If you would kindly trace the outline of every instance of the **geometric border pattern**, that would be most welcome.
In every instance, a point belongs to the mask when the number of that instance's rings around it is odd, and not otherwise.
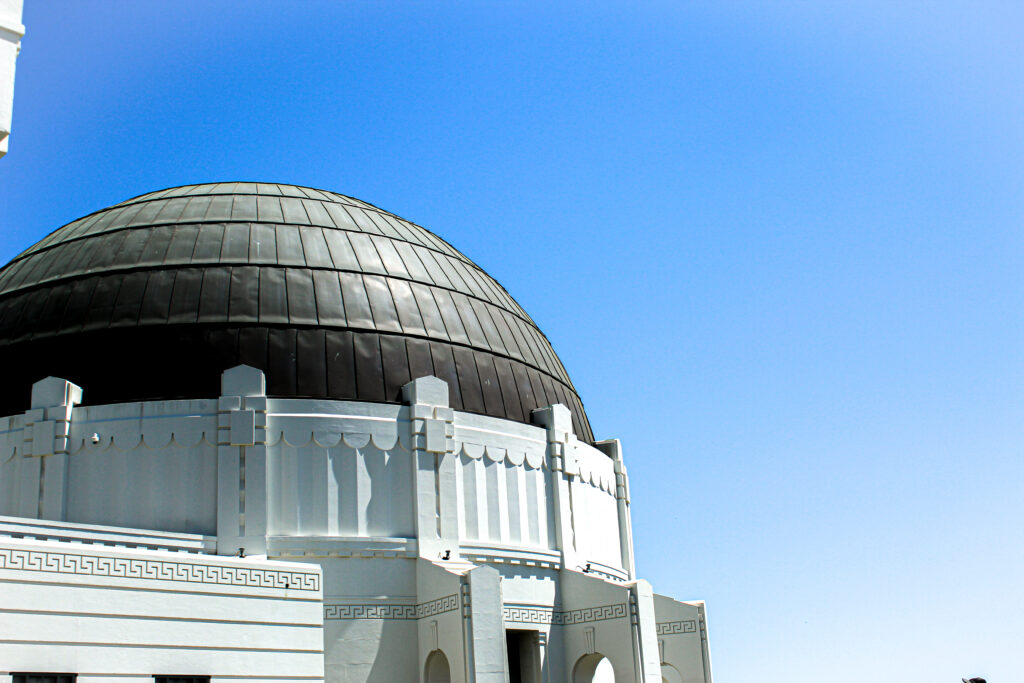
[[[364,619],[388,619],[411,620],[416,619],[416,605],[386,604],[333,604],[325,605],[323,618],[331,620]]]
[[[696,620],[683,620],[685,621],[661,622],[656,624],[656,635],[662,635],[693,633],[697,633],[697,627]]]
[[[627,617],[627,604],[620,603],[563,612],[555,612],[553,623],[557,625],[567,625],[592,622]]]
[[[430,601],[414,605],[379,603],[375,604],[353,603],[331,604],[325,605],[324,614],[325,619],[341,620],[352,619],[376,619],[413,620],[453,611],[459,609],[459,598],[456,593]]]
[[[300,590],[316,592],[320,590],[319,576],[314,573],[288,571],[136,558],[117,558],[74,553],[0,548],[0,569],[149,580],[184,582],[201,584]]]
[[[416,605],[416,614],[417,618],[432,616],[459,609],[459,597],[457,593]]]
[[[516,605],[512,604],[504,606],[503,611],[504,621],[512,623],[549,624],[559,626],[587,623],[627,617],[627,603],[618,603],[608,605],[565,611],[559,611],[534,605]]]
[[[503,607],[503,613],[504,621],[510,623],[545,624],[551,624],[553,621],[553,610],[549,608],[540,607],[528,605],[507,605]]]

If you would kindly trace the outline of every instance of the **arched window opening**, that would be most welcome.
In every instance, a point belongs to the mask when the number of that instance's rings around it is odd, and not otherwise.
[[[610,661],[598,652],[581,657],[577,662],[573,671],[573,683],[615,683],[615,675]]]
[[[426,683],[451,683],[450,665],[447,658],[443,652],[439,650],[435,650],[428,655],[425,667],[425,679]]]

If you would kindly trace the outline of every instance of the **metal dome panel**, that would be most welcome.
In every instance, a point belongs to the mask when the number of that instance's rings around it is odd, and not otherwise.
[[[583,407],[560,360],[533,321],[496,281],[449,244],[427,230],[357,199],[314,189],[262,183],[222,183],[178,187],[143,195],[81,218],[53,232],[0,270],[0,361],[7,370],[8,389],[0,400],[0,413],[24,411],[31,383],[50,374],[64,377],[85,387],[87,403],[215,396],[221,370],[243,362],[266,371],[269,395],[398,402],[401,385],[417,377],[433,374],[449,382],[453,408],[527,422],[533,409],[560,402],[572,410],[575,432],[586,441],[594,440]]]

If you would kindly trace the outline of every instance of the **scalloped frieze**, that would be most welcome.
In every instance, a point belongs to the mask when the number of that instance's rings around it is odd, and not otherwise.
[[[566,467],[568,472],[583,481],[614,496],[615,488],[615,475],[613,462],[607,455],[581,442],[573,442],[565,446],[573,450],[572,457],[566,458]]]
[[[478,460],[486,456],[491,462],[502,463],[507,459],[510,463],[516,466],[521,466],[525,463],[528,468],[537,469],[543,467],[545,447],[533,448],[511,448],[490,444],[477,443],[457,440],[455,444],[455,453],[464,455],[468,458]]]
[[[122,451],[130,451],[142,447],[157,449],[172,447],[183,448],[193,448],[205,443],[215,444],[217,440],[217,430],[215,416],[185,416],[169,415],[130,419],[88,420],[72,424],[70,451],[72,455],[81,452],[99,452],[113,448]]]
[[[295,448],[300,448],[312,445],[331,450],[342,445],[357,450],[364,449],[371,446],[382,451],[392,451],[399,447],[405,450],[410,450],[410,437],[395,430],[390,433],[386,431],[367,432],[359,431],[338,431],[322,429],[312,430],[299,427],[293,427],[286,429],[269,429],[267,435],[268,445],[284,445]]]
[[[324,413],[268,413],[267,428],[267,443],[273,445],[282,443],[292,447],[302,447],[312,445],[330,449],[343,444],[357,450],[371,446],[383,451],[392,451],[400,444],[406,451],[411,449],[408,420],[387,416],[335,415]]]
[[[216,437],[209,434],[206,429],[197,433],[184,432],[180,438],[175,431],[165,435],[131,434],[125,435],[101,436],[99,442],[93,443],[91,438],[73,439],[71,446],[71,455],[98,453],[113,451],[127,452],[144,448],[148,450],[159,450],[168,448],[191,449],[203,445],[216,446]],[[208,430],[215,433],[216,430]]]

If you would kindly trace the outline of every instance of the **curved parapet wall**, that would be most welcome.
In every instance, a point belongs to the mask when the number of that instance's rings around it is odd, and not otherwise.
[[[574,437],[569,419],[549,428],[450,409],[444,382],[428,376],[407,385],[405,404],[302,399],[266,398],[262,372],[241,368],[227,372],[221,398],[82,406],[75,386],[53,378],[37,385],[30,411],[0,419],[0,516],[39,517],[69,522],[217,536],[219,548],[300,557],[312,552],[326,556],[377,552],[434,558],[445,550],[474,561],[523,563],[554,568],[571,563],[621,581],[629,577],[627,518],[620,515],[626,503],[614,458]],[[569,412],[557,405],[546,410],[555,417]]]

